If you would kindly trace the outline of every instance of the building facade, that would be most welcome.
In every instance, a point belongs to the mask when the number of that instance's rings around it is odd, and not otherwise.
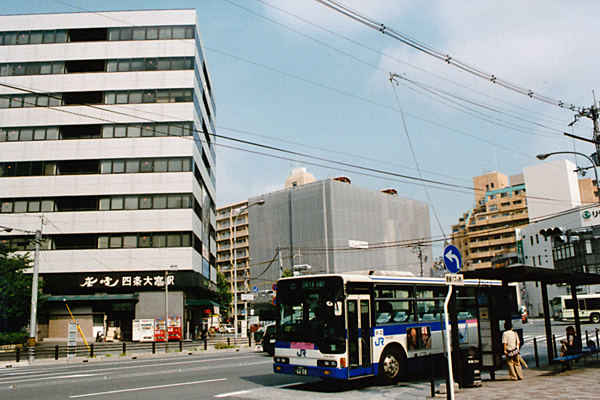
[[[40,268],[47,308],[39,317],[40,337],[67,337],[68,314],[63,299],[67,302],[87,336],[108,335],[124,339],[132,338],[132,319],[165,317],[165,284],[169,285],[169,315],[180,317],[185,338],[190,336],[211,303],[207,301],[216,290],[215,191],[215,152],[213,146],[215,109],[210,78],[204,57],[195,10],[148,11],[5,16],[0,17],[0,171],[1,197],[0,224],[17,229],[1,234],[2,243],[28,250],[20,243],[29,236],[20,230],[31,231],[42,229],[43,237]]]
[[[248,201],[244,201],[223,207],[217,209],[217,267],[226,277],[230,285],[231,292],[234,293],[234,262],[237,266],[235,275],[237,276],[237,289],[238,293],[250,293],[250,272],[249,268],[250,252],[248,213],[247,209]]]
[[[475,197],[475,207],[459,219],[459,223],[452,227],[452,241],[459,249],[463,258],[463,265],[465,270],[471,270],[479,268],[490,268],[494,258],[500,255],[517,252],[517,242],[514,228],[528,224],[528,217],[527,199],[523,175],[512,176],[509,181],[507,176],[497,172],[492,172],[487,174],[473,178]]]
[[[295,186],[291,185],[286,189],[249,199],[250,204],[263,199],[265,205],[249,209],[251,245],[250,285],[258,288],[260,294],[270,290],[284,270],[305,274],[339,273],[362,270],[380,270],[407,271],[420,275],[420,259],[413,249],[418,242],[428,240],[431,236],[428,204],[395,195],[396,190],[389,190],[385,193],[352,185],[347,177],[339,179],[328,179]],[[422,248],[422,256],[432,261],[430,245]],[[424,267],[426,272],[430,271],[429,261]]]

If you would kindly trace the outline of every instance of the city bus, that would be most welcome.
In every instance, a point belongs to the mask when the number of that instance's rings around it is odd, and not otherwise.
[[[600,294],[578,294],[577,297],[579,304],[579,316],[582,321],[588,320],[593,323],[597,323],[600,322]],[[553,297],[552,304],[554,319],[558,321],[574,321],[574,301],[571,295],[561,295],[563,296]]]
[[[406,377],[406,372],[428,369],[430,354],[434,355],[436,365],[441,362],[444,352],[443,326],[444,304],[448,289],[444,278],[419,278],[407,273],[381,273],[367,271],[363,273],[317,275],[287,278],[278,281],[276,301],[278,314],[273,368],[275,373],[290,374],[347,380],[375,375],[383,384],[393,384]],[[464,286],[457,286],[458,325],[460,344],[477,348],[479,344],[478,317],[478,300],[498,302],[497,308],[519,329],[521,322],[514,288],[508,289],[510,300],[489,293],[489,287],[500,286],[500,281],[464,280]]]

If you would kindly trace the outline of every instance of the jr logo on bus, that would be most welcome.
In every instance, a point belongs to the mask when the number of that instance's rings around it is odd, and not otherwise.
[[[306,350],[304,349],[302,349],[298,351],[297,355],[300,357],[306,357]]]
[[[384,343],[385,339],[383,337],[379,337],[375,342],[375,346],[382,346]]]

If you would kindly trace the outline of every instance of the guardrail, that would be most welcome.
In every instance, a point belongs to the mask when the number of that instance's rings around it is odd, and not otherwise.
[[[246,338],[240,337],[236,339],[231,337],[221,338],[214,337],[202,340],[195,340],[169,341],[168,348],[165,342],[97,342],[89,344],[89,348],[81,344],[76,346],[58,345],[53,346],[42,342],[35,346],[34,355],[36,359],[53,359],[58,360],[62,358],[77,357],[89,357],[87,358],[133,355],[138,354],[152,354],[168,352],[177,352],[206,350],[210,347],[221,348],[237,347],[247,345],[252,347],[252,335]],[[0,362],[8,362],[12,361],[19,362],[28,360],[29,349],[27,345],[17,346],[13,349],[0,351]]]

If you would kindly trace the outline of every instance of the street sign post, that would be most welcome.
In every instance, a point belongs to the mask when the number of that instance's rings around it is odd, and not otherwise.
[[[456,246],[452,245],[447,245],[444,250],[443,257],[444,265],[451,274],[446,274],[446,283],[448,286],[448,292],[444,304],[445,341],[448,366],[448,372],[447,391],[449,399],[454,399],[454,381],[452,363],[452,354],[450,332],[449,312],[448,307],[452,294],[454,285],[464,285],[463,276],[462,274],[457,274],[460,270],[462,263],[460,252]]]

